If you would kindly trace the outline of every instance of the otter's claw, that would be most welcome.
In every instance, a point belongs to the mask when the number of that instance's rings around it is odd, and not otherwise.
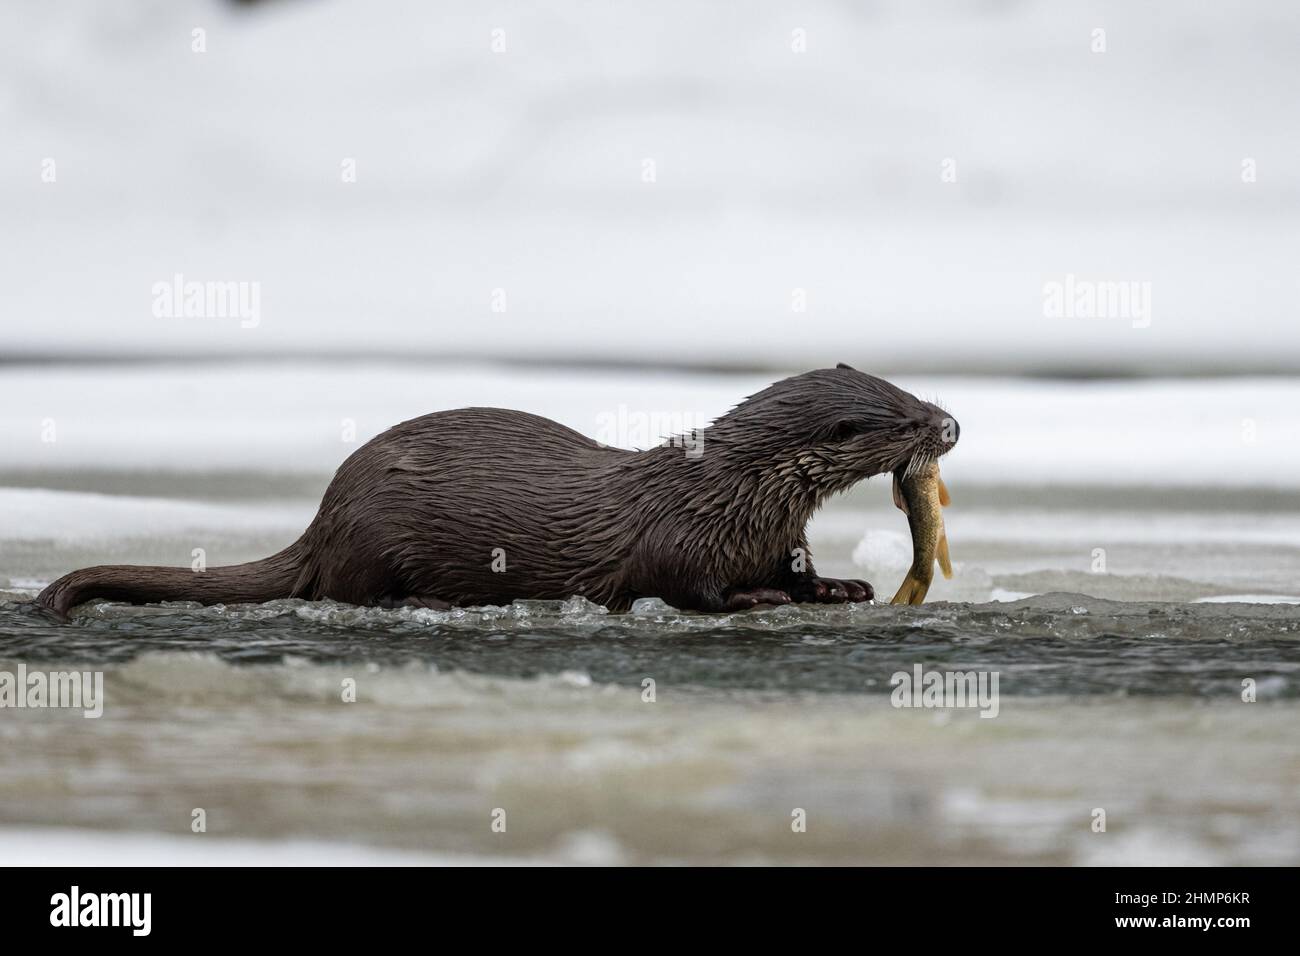
[[[795,601],[803,603],[854,603],[874,600],[874,590],[869,582],[853,579],[836,579],[813,577],[803,582],[792,591],[792,596]]]

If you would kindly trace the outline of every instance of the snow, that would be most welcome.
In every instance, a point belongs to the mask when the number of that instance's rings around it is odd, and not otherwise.
[[[1300,66],[1294,45],[1300,7],[1256,3],[1249,16],[1168,1],[1072,17],[1050,2],[963,6],[747,5],[746,14],[677,0],[636,8],[553,2],[514,7],[334,2],[264,4],[251,11],[199,0],[114,4],[80,2],[0,6],[0,261],[6,274],[0,340],[11,355],[356,353],[555,357],[792,367],[847,361],[880,369],[1170,371],[1192,368],[1295,368],[1300,361],[1296,321],[1300,128],[1289,118]],[[1072,274],[1085,281],[1150,282],[1153,320],[1145,329],[1124,318],[1048,319],[1043,288]],[[157,317],[151,289],[179,273],[194,281],[258,283],[261,319]],[[1109,31],[1106,53],[1089,51],[1097,19]],[[206,29],[206,53],[192,52],[192,30]],[[807,52],[791,51],[793,30],[804,30]],[[506,51],[491,52],[494,29],[505,30]],[[956,182],[942,181],[944,160],[955,160]],[[344,161],[356,160],[356,182],[343,182]],[[56,181],[41,181],[44,160],[55,161]],[[1255,163],[1255,182],[1242,181],[1243,161]]]

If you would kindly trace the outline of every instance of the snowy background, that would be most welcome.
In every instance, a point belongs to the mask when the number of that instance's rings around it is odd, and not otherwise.
[[[450,4],[289,0],[246,6],[209,0],[48,3],[12,0],[0,8],[0,252],[5,352],[19,356],[363,354],[790,368],[845,361],[878,370],[1080,373],[1294,370],[1300,355],[1296,324],[1300,127],[1293,120],[1300,81],[1300,8],[1291,3],[811,2],[600,4],[566,2]],[[1150,282],[1153,321],[1045,318],[1043,285],[1071,274],[1090,281]],[[179,273],[192,280],[260,283],[261,322],[155,317],[150,289]]]

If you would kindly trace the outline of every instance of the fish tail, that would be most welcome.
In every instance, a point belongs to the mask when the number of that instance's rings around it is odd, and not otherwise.
[[[923,602],[929,587],[928,583],[921,580],[909,572],[891,602],[896,605],[900,604],[919,605]]]

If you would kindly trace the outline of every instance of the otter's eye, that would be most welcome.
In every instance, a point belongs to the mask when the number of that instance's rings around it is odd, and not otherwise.
[[[848,439],[859,433],[863,429],[859,423],[848,420],[841,420],[835,424],[833,432],[833,438],[837,441],[843,441]]]

